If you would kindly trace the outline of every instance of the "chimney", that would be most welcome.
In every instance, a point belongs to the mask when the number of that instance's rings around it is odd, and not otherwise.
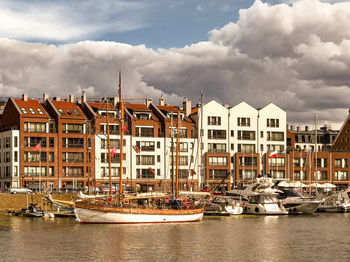
[[[310,126],[305,125],[307,126],[305,126],[305,131],[310,131]]]
[[[72,96],[70,93],[69,98],[69,102],[74,103],[75,99],[73,94]]]
[[[149,107],[149,106],[152,102],[152,99],[150,98],[146,98],[146,106]]]
[[[295,126],[294,125],[290,125],[290,130],[293,131],[295,130]]]
[[[163,97],[163,93],[159,99],[159,105],[161,106],[165,106],[165,99]]]
[[[185,113],[186,116],[189,116],[191,113],[191,101],[188,101],[186,97],[185,97],[183,101],[183,109]]]
[[[49,94],[48,93],[44,93],[43,96],[43,102],[44,102],[49,99]]]
[[[300,126],[297,126],[297,131],[300,131]]]
[[[60,97],[58,95],[57,97],[53,97],[53,100],[58,101],[60,101]]]
[[[22,94],[22,99],[23,101],[27,101],[28,99],[28,98],[27,94],[23,93],[25,94]]]
[[[112,103],[115,108],[116,108],[119,102],[119,97],[113,97],[112,99]]]
[[[81,102],[84,103],[82,102],[86,103],[87,99],[86,101],[86,91],[82,91]]]

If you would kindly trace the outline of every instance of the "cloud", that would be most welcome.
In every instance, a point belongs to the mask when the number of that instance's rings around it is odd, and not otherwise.
[[[0,37],[6,37],[25,40],[39,40],[64,42],[89,38],[93,38],[106,32],[123,32],[138,29],[147,26],[145,19],[146,14],[151,10],[152,5],[147,5],[141,2],[120,0],[116,1],[111,0],[99,1],[88,0],[82,1],[76,1],[72,0],[64,1],[50,1],[36,0],[32,1],[16,0],[5,0],[0,2]],[[135,14],[133,16],[127,15],[131,13]]]
[[[215,99],[222,103],[234,106],[243,100],[255,107],[262,107],[272,101],[286,111],[289,123],[312,123],[314,114],[319,115],[319,124],[328,123],[339,127],[346,115],[349,107],[350,85],[350,31],[350,2],[332,4],[313,0],[302,0],[287,4],[269,5],[257,0],[250,8],[240,10],[238,21],[229,23],[221,28],[212,30],[208,40],[180,48],[162,49],[152,50],[143,45],[137,46],[113,42],[82,41],[77,43],[58,46],[25,42],[0,38],[0,96],[20,96],[23,91],[39,98],[44,91],[54,95],[68,96],[69,92],[79,96],[82,90],[88,90],[88,95],[104,96],[117,94],[116,86],[117,72],[122,69],[123,85],[123,95],[127,97],[151,97],[157,100],[162,93],[170,104],[182,104],[182,97],[188,97],[195,105],[198,101],[201,90],[204,90],[207,101]]]

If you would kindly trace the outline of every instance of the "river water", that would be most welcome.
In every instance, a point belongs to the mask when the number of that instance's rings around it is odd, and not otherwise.
[[[350,214],[317,214],[313,216],[257,216],[205,217],[200,223],[176,224],[108,225],[80,225],[75,220],[68,218],[59,218],[49,219],[16,217],[0,215],[0,261],[170,261],[350,261]]]

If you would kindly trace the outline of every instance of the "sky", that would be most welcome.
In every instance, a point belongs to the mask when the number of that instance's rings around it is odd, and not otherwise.
[[[84,89],[88,96],[110,96],[117,93],[117,72],[122,71],[123,97],[137,98],[151,97],[157,103],[161,94],[169,104],[181,105],[185,96],[196,105],[203,90],[206,102],[213,100],[232,106],[244,101],[256,108],[262,107],[271,102],[286,110],[289,124],[312,125],[314,113],[318,116],[318,125],[331,124],[333,128],[339,128],[347,115],[350,107],[350,22],[350,1],[290,0],[276,0],[272,1],[255,0],[106,0],[102,1],[88,0],[81,1],[75,0],[0,0],[0,97],[18,97],[25,92],[31,97],[42,97],[42,93],[49,93],[51,97],[72,95],[80,96]]]

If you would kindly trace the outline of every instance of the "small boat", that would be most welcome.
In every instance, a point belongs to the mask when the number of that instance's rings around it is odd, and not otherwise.
[[[37,218],[38,217],[42,217],[47,213],[40,208],[36,206],[38,205],[36,203],[32,203],[28,205],[28,208],[24,208],[20,211],[15,214],[17,216],[33,217]]]
[[[348,211],[349,209],[349,202],[350,204],[349,197],[348,193],[344,192],[340,192],[340,193],[333,194],[325,197],[319,196],[321,200],[321,204],[319,206],[317,210],[317,212],[336,213],[343,213]]]
[[[211,199],[204,209],[204,215],[212,215],[223,216],[238,215],[243,213],[242,201],[238,199],[238,200],[231,197],[225,196],[216,196],[212,199]]]

